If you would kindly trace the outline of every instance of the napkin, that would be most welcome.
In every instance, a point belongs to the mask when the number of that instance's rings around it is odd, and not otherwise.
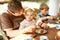
[[[57,27],[55,26],[57,25],[48,23],[47,25],[51,28]]]

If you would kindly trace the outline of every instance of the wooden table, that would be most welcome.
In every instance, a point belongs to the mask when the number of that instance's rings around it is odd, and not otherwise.
[[[57,29],[55,28],[50,28],[49,27],[48,32],[47,34],[43,34],[43,35],[48,37],[49,39],[50,40],[55,40],[55,36],[57,32]],[[41,35],[42,34],[38,34],[35,38],[37,40],[39,40],[39,38]]]

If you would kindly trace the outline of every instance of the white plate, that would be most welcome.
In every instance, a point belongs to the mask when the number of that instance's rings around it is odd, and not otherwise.
[[[40,32],[40,29],[37,29],[36,32],[38,34],[43,34],[47,33],[49,31],[46,30],[45,29],[43,33]]]

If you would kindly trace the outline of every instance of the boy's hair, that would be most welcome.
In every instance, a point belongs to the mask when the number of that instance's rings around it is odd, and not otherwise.
[[[36,20],[36,14],[35,10],[31,9],[30,7],[29,9],[25,10],[25,14],[24,14],[26,17],[27,13],[28,12],[32,12],[32,14],[35,20]]]
[[[22,6],[21,2],[20,2],[17,0],[11,0],[8,4],[8,10],[12,12],[15,12],[21,10],[19,9],[23,9]]]
[[[41,4],[39,9],[42,10],[44,9],[49,10],[49,8],[47,4],[43,3]]]

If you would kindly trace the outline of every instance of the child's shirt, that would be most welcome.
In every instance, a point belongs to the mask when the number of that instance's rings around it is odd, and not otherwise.
[[[46,16],[50,16],[51,15],[47,14],[44,16],[40,13],[38,13],[37,16],[37,18],[46,17]]]
[[[23,29],[30,26],[30,25],[34,25],[35,24],[35,20],[30,21],[30,22],[25,19],[20,23],[20,29]]]

